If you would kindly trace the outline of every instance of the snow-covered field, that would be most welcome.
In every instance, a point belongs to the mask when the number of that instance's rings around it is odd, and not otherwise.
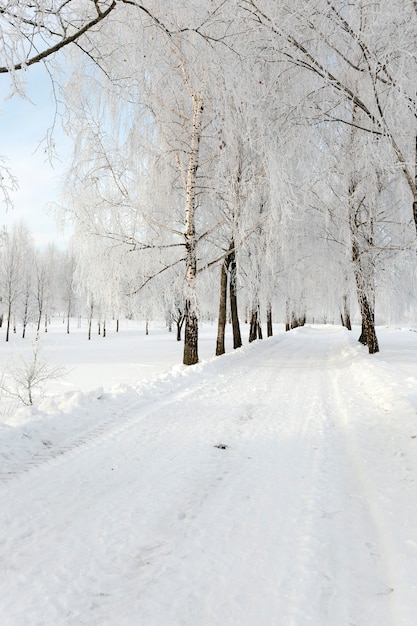
[[[30,409],[2,399],[0,407],[0,624],[6,626],[60,626],[85,624],[93,626],[415,626],[417,614],[417,334],[408,329],[378,328],[381,353],[372,357],[356,342],[357,334],[333,326],[310,326],[276,336],[213,359],[215,326],[202,328],[201,363],[189,369],[180,365],[182,346],[164,329],[152,326],[148,337],[134,325],[87,342],[84,328],[68,336],[56,325],[43,341],[46,350],[54,350],[51,358],[69,369],[65,378],[49,383],[46,397]],[[0,355],[4,364],[11,347],[1,344]],[[14,350],[23,343],[13,336]]]

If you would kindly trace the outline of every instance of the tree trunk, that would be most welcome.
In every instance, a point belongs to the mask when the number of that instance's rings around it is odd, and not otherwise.
[[[379,346],[375,330],[374,311],[369,301],[363,275],[360,258],[358,246],[355,240],[352,243],[352,255],[357,292],[362,321],[362,331],[359,340],[363,345],[367,345],[369,354],[373,354],[379,352]]]
[[[183,363],[185,365],[192,365],[198,363],[198,319],[196,313],[186,311],[185,324],[184,344]],[[189,304],[186,301],[186,310]]]
[[[195,215],[196,205],[196,181],[199,158],[199,144],[201,135],[202,125],[203,102],[201,96],[197,96],[192,90],[187,76],[184,77],[190,89],[193,108],[193,118],[190,147],[190,157],[187,170],[186,189],[186,208],[185,231],[186,261],[185,296],[185,327],[183,365],[192,365],[198,363],[198,329],[196,284],[197,272]]]
[[[72,300],[71,295],[68,299],[67,314],[67,323],[66,330],[67,334],[70,334],[70,319],[72,304]]]
[[[369,354],[374,354],[379,352],[379,346],[375,328],[374,314],[366,298],[365,297],[363,304],[363,310],[361,310],[362,320],[362,332],[359,341],[368,347]]]
[[[365,346],[367,346],[367,333],[365,325],[363,319],[362,320],[361,329],[361,333],[358,339],[359,342]],[[362,311],[361,313],[361,318],[362,316]]]
[[[216,349],[216,356],[224,355],[225,351],[225,331],[227,315],[227,256],[221,266],[220,285],[219,310]]]
[[[272,305],[269,303],[267,307],[267,337],[269,337],[273,336],[273,332],[272,315]]]
[[[232,324],[233,344],[234,349],[240,348],[242,346],[242,342],[238,312],[236,286],[236,276],[237,272],[234,239],[231,240],[229,258],[230,262],[229,266],[230,272],[229,286],[230,308]]]
[[[290,331],[291,327],[291,323],[290,308],[290,304],[288,300],[286,302],[286,315],[285,330],[286,332]]]
[[[342,325],[348,329],[348,330],[352,330],[351,323],[350,313],[348,303],[348,296],[345,294],[343,297],[343,311],[341,314],[341,319]]]
[[[177,341],[181,342],[181,334],[183,325],[185,320],[185,316],[179,311],[179,315],[176,320],[176,335]]]
[[[415,142],[415,151],[414,155],[415,159],[414,182],[413,197],[413,217],[416,231],[417,233],[417,137],[416,135]]]
[[[26,334],[26,330],[28,322],[29,301],[29,294],[27,291],[25,295],[24,310],[22,322],[22,338],[24,339]]]
[[[6,333],[6,337],[5,341],[8,342],[9,340],[10,331],[11,319],[11,302],[9,301],[8,305],[7,322]]]
[[[296,312],[292,312],[291,315],[291,326],[290,324],[291,329],[294,329],[299,327],[300,325],[299,319],[295,313]]]
[[[194,255],[194,260],[190,262],[187,271],[185,306],[185,325],[184,340],[183,365],[193,365],[198,363],[198,326],[197,309],[195,285],[196,273],[196,259]]]
[[[259,310],[257,306],[252,309],[250,324],[249,341],[250,343],[254,341],[258,338],[262,339],[262,333],[260,328],[259,319]]]
[[[88,323],[88,340],[91,340],[92,320],[93,316],[93,311],[94,307],[93,302],[91,302],[90,307],[90,311]]]
[[[350,331],[352,330],[350,314],[347,312],[345,315],[345,327]]]
[[[37,334],[39,334],[40,330],[42,316],[43,310],[41,305],[38,311],[37,329]]]

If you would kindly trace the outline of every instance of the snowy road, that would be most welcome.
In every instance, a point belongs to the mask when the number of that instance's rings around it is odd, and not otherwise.
[[[0,622],[6,626],[57,626],[85,624],[99,626],[414,626],[417,622],[417,440],[416,411],[407,396],[397,394],[396,380],[383,360],[371,360],[348,332],[337,327],[302,328],[192,368],[175,371],[123,406],[121,396],[102,400],[107,415],[117,414],[81,437],[57,451],[53,448],[17,469],[11,479],[0,483]]]

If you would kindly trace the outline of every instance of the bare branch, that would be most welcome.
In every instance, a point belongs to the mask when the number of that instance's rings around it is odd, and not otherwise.
[[[110,13],[117,7],[117,0],[113,0],[112,4],[104,11],[98,13],[97,17],[89,21],[71,35],[64,35],[60,41],[39,53],[21,62],[14,64],[11,66],[4,66],[0,67],[0,73],[9,73],[12,71],[17,71],[37,63],[46,59],[68,45],[68,44],[76,42],[82,35],[107,18]]]
[[[137,289],[135,291],[128,293],[123,294],[127,296],[132,296],[137,294],[152,280],[166,271],[177,265],[177,264],[185,261],[185,258],[180,258],[174,262],[167,266],[166,266],[151,276],[146,279],[144,283]]]

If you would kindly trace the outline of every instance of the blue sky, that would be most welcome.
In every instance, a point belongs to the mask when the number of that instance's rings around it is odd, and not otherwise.
[[[59,178],[62,174],[65,164],[65,150],[69,155],[69,140],[65,138],[58,124],[55,132],[57,145],[62,146],[61,161],[55,161],[51,167],[45,152],[45,146],[42,142],[53,123],[55,110],[51,83],[45,68],[41,65],[30,67],[25,74],[27,100],[15,94],[12,98],[6,99],[10,91],[10,78],[6,75],[0,75],[0,155],[7,159],[6,163],[18,180],[19,190],[13,194],[14,209],[6,213],[4,205],[0,205],[0,225],[10,225],[21,219],[26,223],[34,238],[36,244],[41,246],[51,241],[61,244],[65,240],[56,227],[54,216],[47,213],[47,203],[57,201],[59,196]]]

